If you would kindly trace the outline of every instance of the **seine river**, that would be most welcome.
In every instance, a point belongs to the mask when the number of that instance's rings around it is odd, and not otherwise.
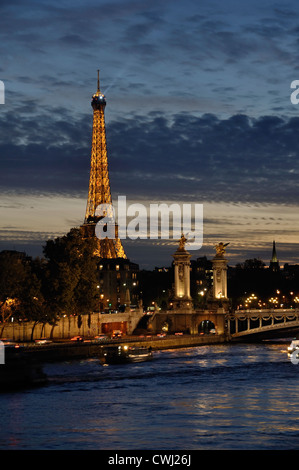
[[[1,418],[0,449],[21,450],[131,450],[153,450],[158,449],[171,450],[293,450],[299,448],[299,365],[292,364],[286,353],[287,344],[241,344],[215,345],[154,352],[154,361],[136,364],[102,366],[97,359],[48,364],[43,367],[49,378],[48,384],[37,388],[0,394],[0,412]]]

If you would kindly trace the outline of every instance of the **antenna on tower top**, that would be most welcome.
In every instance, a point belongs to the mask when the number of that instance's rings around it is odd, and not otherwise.
[[[100,87],[99,72],[99,68],[97,71],[98,76],[97,81],[97,92],[100,92]]]

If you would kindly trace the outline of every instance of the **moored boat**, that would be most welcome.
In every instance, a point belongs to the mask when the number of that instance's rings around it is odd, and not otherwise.
[[[129,363],[142,362],[150,360],[153,358],[152,349],[145,346],[140,346],[118,345],[116,346],[109,346],[104,349],[103,362],[107,364],[114,364]]]

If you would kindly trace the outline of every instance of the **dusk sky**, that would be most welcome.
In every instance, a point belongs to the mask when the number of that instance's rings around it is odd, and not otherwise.
[[[280,263],[299,263],[299,105],[291,103],[291,82],[299,79],[299,24],[298,5],[295,1],[241,0],[129,1],[79,0],[11,0],[0,2],[0,77],[5,87],[5,103],[0,105],[0,248],[21,250],[32,256],[40,255],[47,239],[62,235],[84,222],[89,180],[92,123],[91,95],[96,91],[98,69],[100,69],[101,90],[106,96],[107,104],[105,112],[110,179],[113,200],[124,194],[129,202],[149,204],[153,202],[204,204],[204,235],[202,249],[191,252],[193,258],[215,255],[214,245],[219,242],[230,243],[226,255],[230,266],[256,256],[269,264],[274,239]],[[171,264],[177,242],[162,240],[122,240],[127,256],[144,268]]]

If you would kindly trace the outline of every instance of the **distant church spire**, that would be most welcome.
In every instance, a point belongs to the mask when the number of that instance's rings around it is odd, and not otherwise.
[[[272,257],[271,262],[276,263],[278,262],[277,257],[276,250],[275,241],[273,241]]]
[[[275,272],[279,271],[279,263],[277,258],[276,249],[275,241],[273,241],[272,256],[270,263],[270,269]]]

